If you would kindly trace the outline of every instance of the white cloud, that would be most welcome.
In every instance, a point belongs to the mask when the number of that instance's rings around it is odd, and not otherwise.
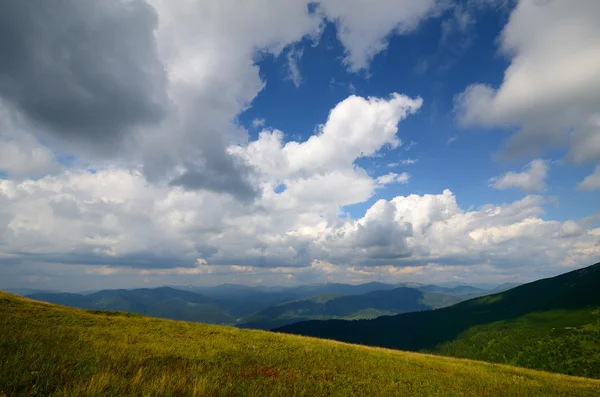
[[[397,136],[398,123],[409,115],[414,113],[423,105],[420,98],[413,99],[394,93],[389,99],[372,98],[364,98],[352,95],[340,103],[330,112],[327,122],[321,126],[317,135],[313,135],[305,142],[290,141],[283,145],[283,133],[278,130],[261,132],[259,139],[245,146],[230,146],[229,151],[245,160],[264,174],[280,182],[286,177],[295,176],[299,177],[329,172],[340,169],[352,170],[354,161],[358,158],[372,156],[385,145],[395,148],[403,144]]]
[[[288,77],[291,82],[298,88],[302,82],[302,78],[299,65],[298,64],[303,55],[303,50],[294,48],[289,50],[287,55],[288,67]]]
[[[409,174],[405,172],[401,174],[391,173],[390,173],[380,176],[376,179],[377,184],[382,185],[382,186],[395,183],[406,184],[407,184],[410,178]]]
[[[367,2],[360,0],[320,0],[320,10],[331,20],[336,21],[339,39],[346,49],[346,57],[344,61],[350,70],[357,71],[367,68],[373,57],[385,49],[391,33],[403,34],[415,30],[423,19],[436,15],[446,6],[446,1],[432,0],[413,1],[409,0],[375,0]]]
[[[456,100],[460,119],[465,125],[516,126],[521,130],[510,138],[503,154],[510,157],[535,154],[552,147],[570,147],[570,159],[576,162],[600,162],[600,142],[590,130],[597,131],[598,110],[600,106],[600,75],[597,71],[600,60],[600,26],[597,22],[600,17],[600,3],[594,0],[564,1],[537,1],[525,0],[519,1],[500,37],[501,51],[512,60],[504,75],[504,80],[498,89],[486,84],[475,84],[467,88]]]
[[[373,184],[366,175],[362,180],[343,173],[317,176],[292,183],[280,196],[266,191],[257,206],[249,207],[211,192],[187,192],[177,188],[159,188],[146,182],[141,174],[118,170],[105,170],[95,173],[71,172],[34,181],[0,181],[0,265],[4,274],[23,277],[12,264],[19,263],[18,269],[45,268],[49,278],[59,267],[64,278],[81,272],[132,280],[135,275],[153,278],[155,283],[178,282],[204,282],[203,275],[209,274],[224,282],[231,276],[240,281],[263,279],[275,282],[317,282],[324,276],[352,281],[408,276],[421,277],[446,277],[451,270],[465,276],[477,274],[482,277],[506,277],[516,273],[524,277],[556,273],[578,266],[600,260],[600,229],[593,229],[593,222],[547,221],[542,219],[544,199],[538,196],[529,196],[510,204],[484,206],[476,210],[465,211],[459,207],[453,194],[447,190],[437,195],[413,195],[378,201],[358,220],[338,218],[339,208],[352,201],[346,197],[369,196]],[[292,274],[292,281],[281,278]]]
[[[260,128],[264,127],[266,122],[264,118],[255,118],[257,119],[253,119],[251,123],[253,128]]]
[[[393,162],[388,164],[387,166],[390,168],[393,168],[402,165],[411,165],[416,164],[418,160],[416,159],[412,159],[408,158],[410,159],[403,159],[397,162]]]
[[[36,177],[59,171],[60,167],[55,160],[54,155],[49,149],[40,145],[33,139],[5,140],[0,137],[0,171],[4,171],[9,175],[15,177]]]
[[[578,186],[579,189],[584,190],[596,190],[600,189],[600,165],[596,165],[594,172],[585,178]]]
[[[511,171],[499,177],[492,178],[490,186],[496,189],[503,190],[513,188],[517,188],[525,192],[539,192],[547,190],[545,182],[548,174],[548,164],[546,160],[537,159],[530,162],[519,174]]]
[[[397,197],[389,201],[380,200],[369,209],[364,218],[354,221],[346,221],[344,225],[328,230],[318,241],[330,262],[357,265],[393,265],[398,267],[434,263],[441,266],[454,265],[490,266],[496,269],[518,268],[524,274],[529,273],[522,263],[527,263],[527,267],[573,265],[577,263],[592,263],[600,257],[598,229],[587,230],[571,221],[566,222],[546,221],[541,219],[543,199],[537,196],[529,196],[515,203],[496,206],[485,206],[475,211],[464,211],[459,208],[452,193],[447,190],[440,195]]]

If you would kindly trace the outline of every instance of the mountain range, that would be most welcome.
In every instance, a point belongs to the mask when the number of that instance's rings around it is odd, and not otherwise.
[[[408,283],[399,285],[372,282],[357,285],[334,283],[288,287],[254,287],[232,284],[206,287],[186,286],[134,289],[105,290],[86,293],[34,292],[25,296],[33,299],[84,309],[125,311],[178,320],[234,325],[249,328],[269,329],[305,320],[314,319],[346,318],[351,319],[376,317],[413,311],[433,309],[450,305],[473,296],[483,295],[490,291],[468,286],[446,287]]]
[[[342,318],[348,319],[375,318],[380,316],[415,311],[428,310],[451,305],[464,299],[457,296],[438,293],[425,293],[416,288],[401,287],[393,289],[373,291],[360,295],[316,295],[307,299],[302,299],[273,306],[245,318],[240,321],[242,327],[249,328],[270,329],[304,320],[315,319]]]

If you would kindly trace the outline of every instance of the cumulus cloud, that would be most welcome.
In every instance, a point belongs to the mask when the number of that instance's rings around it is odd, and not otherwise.
[[[17,264],[25,269],[46,263],[49,269],[70,264],[75,269],[85,266],[107,275],[124,274],[151,276],[201,276],[208,274],[246,274],[248,279],[259,274],[274,281],[292,275],[295,281],[313,282],[328,268],[332,277],[348,272],[355,280],[384,275],[420,274],[424,277],[444,267],[459,267],[466,272],[482,270],[494,273],[519,272],[524,275],[563,269],[600,260],[600,229],[593,229],[593,222],[547,221],[542,219],[544,200],[541,196],[529,196],[509,204],[483,206],[475,210],[463,210],[458,205],[455,197],[448,189],[441,194],[400,196],[388,200],[378,200],[360,219],[342,219],[337,216],[340,206],[344,206],[344,194],[354,195],[352,182],[328,187],[336,179],[304,180],[287,188],[281,197],[275,194],[264,194],[261,206],[249,207],[211,192],[157,187],[146,182],[141,174],[117,170],[105,170],[94,173],[81,171],[20,182],[0,181],[0,266],[7,271]],[[322,201],[318,198],[323,189],[331,201]]]
[[[405,172],[401,174],[391,173],[389,173],[378,177],[376,180],[377,183],[382,186],[394,183],[407,184],[410,178],[410,177],[408,173]]]
[[[403,144],[397,135],[399,122],[419,110],[423,101],[419,98],[414,99],[396,93],[387,98],[365,98],[353,95],[341,102],[330,112],[327,122],[319,128],[318,134],[312,136],[305,142],[289,141],[283,145],[283,133],[277,130],[261,132],[258,140],[251,142],[246,146],[230,146],[229,152],[244,159],[261,172],[277,181],[283,182],[284,177],[298,177],[309,176],[319,173],[326,173],[341,169],[354,170],[353,162],[360,157],[371,156],[385,146],[396,148]]]
[[[346,49],[345,63],[351,71],[358,71],[362,69],[367,69],[372,58],[387,47],[387,41],[392,33],[406,33],[415,30],[423,19],[439,14],[445,7],[447,2],[436,0],[413,1],[409,0],[379,0],[367,2],[360,0],[320,0],[319,9],[327,18],[336,22],[339,39]]]
[[[596,165],[594,172],[585,178],[577,187],[581,190],[596,190],[600,189],[600,165]]]
[[[528,266],[543,266],[549,264],[573,264],[582,259],[584,263],[598,259],[598,230],[585,230],[574,222],[543,221],[540,217],[544,200],[538,196],[529,196],[513,203],[495,206],[490,205],[474,211],[465,211],[459,208],[454,195],[448,189],[439,195],[397,197],[389,201],[381,200],[368,210],[364,218],[354,221],[349,221],[336,229],[330,230],[318,241],[328,259],[336,263],[406,266],[433,263],[440,265],[471,265],[476,266],[489,265],[496,268],[520,267],[526,256]],[[357,243],[356,237],[363,230],[369,231],[364,236],[391,234],[392,239],[362,239],[363,244]]]
[[[505,70],[503,83],[497,88],[485,83],[472,85],[456,98],[456,105],[460,120],[467,125],[499,126],[518,127],[519,131],[510,138],[503,154],[508,157],[536,154],[550,147],[569,147],[571,159],[576,162],[600,162],[600,147],[593,131],[597,131],[597,120],[600,103],[600,75],[596,66],[600,61],[600,28],[597,21],[600,16],[600,3],[593,0],[582,0],[574,2],[552,1],[519,1],[500,37],[500,51],[510,59],[510,66]]]
[[[511,171],[501,176],[492,178],[490,186],[495,189],[503,190],[513,188],[517,188],[525,192],[539,192],[547,190],[545,181],[548,174],[548,165],[547,161],[539,159],[535,159],[525,166],[522,172],[516,173]]]

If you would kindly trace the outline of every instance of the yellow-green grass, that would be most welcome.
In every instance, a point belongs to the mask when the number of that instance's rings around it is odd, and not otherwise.
[[[164,320],[117,312],[94,312],[57,306],[0,293],[0,395],[15,396],[77,395],[106,396],[136,395],[143,396],[206,396],[228,395],[261,396],[382,395],[469,396],[600,396],[600,381],[573,377],[481,362],[358,346],[311,338],[219,326]]]

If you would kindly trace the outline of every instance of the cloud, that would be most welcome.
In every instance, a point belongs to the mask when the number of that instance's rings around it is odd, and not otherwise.
[[[290,141],[283,145],[283,133],[277,130],[260,132],[259,139],[244,146],[230,146],[229,151],[245,160],[265,175],[272,177],[276,181],[280,181],[287,177],[301,177],[343,169],[354,170],[353,162],[358,158],[372,156],[384,146],[397,147],[403,143],[397,136],[399,122],[419,110],[423,101],[419,98],[412,99],[394,92],[389,98],[365,98],[353,95],[341,102],[330,112],[327,122],[319,128],[319,132],[304,142]]]
[[[75,141],[89,146],[114,147],[120,137],[135,126],[159,122],[164,113],[167,100],[165,85],[166,79],[164,68],[158,57],[154,34],[159,19],[151,6],[142,1],[107,0],[99,4],[94,1],[59,0],[51,4],[38,0],[25,2],[10,0],[0,4],[0,51],[3,55],[0,61],[0,96],[14,104],[17,108],[63,144]]]
[[[288,51],[287,57],[288,65],[288,79],[298,88],[302,82],[302,78],[299,66],[298,64],[303,55],[303,49],[298,49],[293,48]]]
[[[577,187],[581,190],[596,190],[600,189],[600,165],[596,165],[594,172],[585,178]]]
[[[0,244],[0,252],[22,261],[120,266],[145,269],[189,267],[199,258],[206,258],[211,264],[265,267],[306,266],[311,262],[310,242],[303,233],[326,222],[335,222],[342,206],[366,201],[375,191],[377,184],[365,171],[353,165],[356,158],[373,155],[385,145],[399,146],[401,142],[397,136],[399,122],[419,109],[422,101],[395,94],[386,99],[351,97],[341,102],[331,112],[326,123],[320,127],[320,133],[301,143],[291,141],[282,145],[283,133],[278,131],[262,131],[258,140],[244,146],[230,145],[231,159],[244,162],[254,169],[252,185],[260,186],[254,203],[248,203],[224,194],[219,188],[191,190],[175,184],[165,185],[148,183],[141,172],[115,168],[105,168],[95,172],[70,170],[54,176],[20,182],[5,180],[0,185]],[[283,182],[287,188],[276,194],[275,188]]]
[[[401,161],[389,163],[387,166],[390,168],[393,168],[402,165],[411,165],[415,164],[418,160],[416,159],[402,159]]]
[[[454,195],[447,190],[439,195],[397,197],[389,201],[380,200],[369,209],[363,218],[355,221],[348,220],[341,226],[329,230],[318,240],[329,262],[356,265],[369,265],[415,266],[432,263],[442,266],[481,266],[485,264],[497,269],[518,268],[521,272],[527,273],[520,263],[527,262],[529,266],[567,265],[578,263],[593,263],[599,256],[597,230],[586,230],[574,222],[545,221],[541,219],[543,199],[538,196],[528,196],[514,203],[495,206],[489,205],[474,211],[464,211],[459,208]],[[374,235],[382,236],[392,232],[393,238],[370,238]]]
[[[53,153],[46,148],[40,146],[30,140],[12,141],[0,140],[0,170],[5,172],[11,176],[18,177],[36,177],[54,172],[60,169],[54,158]]]
[[[499,177],[492,178],[490,186],[496,189],[503,190],[513,188],[517,188],[525,192],[540,192],[546,190],[545,180],[548,174],[548,165],[547,161],[537,159],[530,162],[519,174],[511,171]]]
[[[264,127],[266,122],[264,118],[255,118],[257,119],[253,119],[251,123],[253,128],[257,128],[256,129]]]
[[[10,105],[3,103],[0,99],[0,172],[4,172],[9,176],[15,178],[38,177],[60,171],[61,167],[56,161],[54,153],[47,147],[39,143],[37,139],[29,133],[27,123],[10,110]]]
[[[410,178],[409,174],[405,172],[401,174],[391,173],[390,173],[380,176],[375,180],[378,184],[383,186],[394,183],[407,184]]]
[[[417,144],[418,143],[411,140],[408,144],[404,146],[404,149],[405,151],[409,151],[414,148]]]
[[[85,266],[108,276],[150,275],[158,284],[177,276],[247,274],[242,280],[270,279],[281,282],[283,275],[293,275],[295,282],[316,282],[323,272],[341,280],[364,280],[412,273],[424,278],[458,271],[465,276],[472,273],[509,275],[517,273],[524,277],[557,272],[600,260],[600,230],[585,220],[560,222],[542,220],[544,200],[541,196],[527,196],[521,200],[501,205],[486,205],[474,210],[461,210],[453,193],[399,196],[389,200],[379,200],[368,209],[363,217],[355,220],[339,218],[340,208],[359,197],[369,197],[372,187],[369,177],[358,179],[341,171],[331,176],[327,174],[292,182],[281,195],[265,191],[258,206],[250,206],[208,191],[191,191],[148,184],[141,174],[114,169],[95,172],[80,171],[20,182],[0,180],[0,263],[3,273],[21,277],[27,269],[61,269],[62,274],[82,272]]]
[[[465,4],[455,4],[452,11],[447,19],[443,20],[441,24],[441,29],[442,33],[439,45],[450,54],[450,59],[442,66],[446,68],[454,62],[466,52],[473,44],[475,34],[473,30],[476,21],[473,13],[475,5],[471,3]]]
[[[361,2],[342,4],[335,0],[325,0],[316,5],[306,0],[249,2],[241,13],[235,0],[190,2],[157,0],[106,0],[99,6],[93,1],[60,0],[51,6],[40,0],[26,3],[11,0],[0,5],[0,50],[4,54],[0,63],[0,97],[32,124],[32,135],[47,145],[96,168],[115,165],[141,170],[151,183],[167,183],[193,190],[204,189],[228,194],[247,202],[257,198],[258,187],[252,184],[252,171],[232,157],[227,149],[230,145],[248,142],[248,133],[235,122],[266,84],[260,76],[256,58],[264,54],[278,56],[286,50],[294,83],[299,85],[301,74],[297,62],[302,53],[294,47],[305,38],[318,39],[326,18],[337,22],[352,68],[365,68],[373,55],[384,49],[387,35],[411,31],[418,26],[419,20],[431,16],[438,2],[381,2],[365,8]],[[11,147],[11,154],[27,150]],[[38,164],[42,155],[36,154]]]
[[[404,34],[415,30],[422,20],[439,14],[446,6],[446,1],[430,0],[417,1],[405,0],[379,0],[367,2],[360,0],[320,0],[318,9],[329,19],[336,22],[338,38],[346,50],[346,55],[344,62],[350,70],[355,72],[367,68],[372,58],[387,47],[387,42],[391,34]]]
[[[597,131],[598,109],[600,105],[600,77],[596,66],[600,61],[600,28],[597,23],[600,13],[600,3],[593,0],[584,0],[575,2],[549,1],[519,1],[500,37],[500,51],[510,59],[510,65],[504,73],[504,80],[498,88],[485,84],[473,84],[456,98],[456,107],[460,121],[466,125],[518,127],[519,131],[510,137],[503,152],[504,157],[514,157],[537,154],[551,147],[569,147],[570,153],[569,158],[575,162],[600,162],[600,144],[590,131]]]

